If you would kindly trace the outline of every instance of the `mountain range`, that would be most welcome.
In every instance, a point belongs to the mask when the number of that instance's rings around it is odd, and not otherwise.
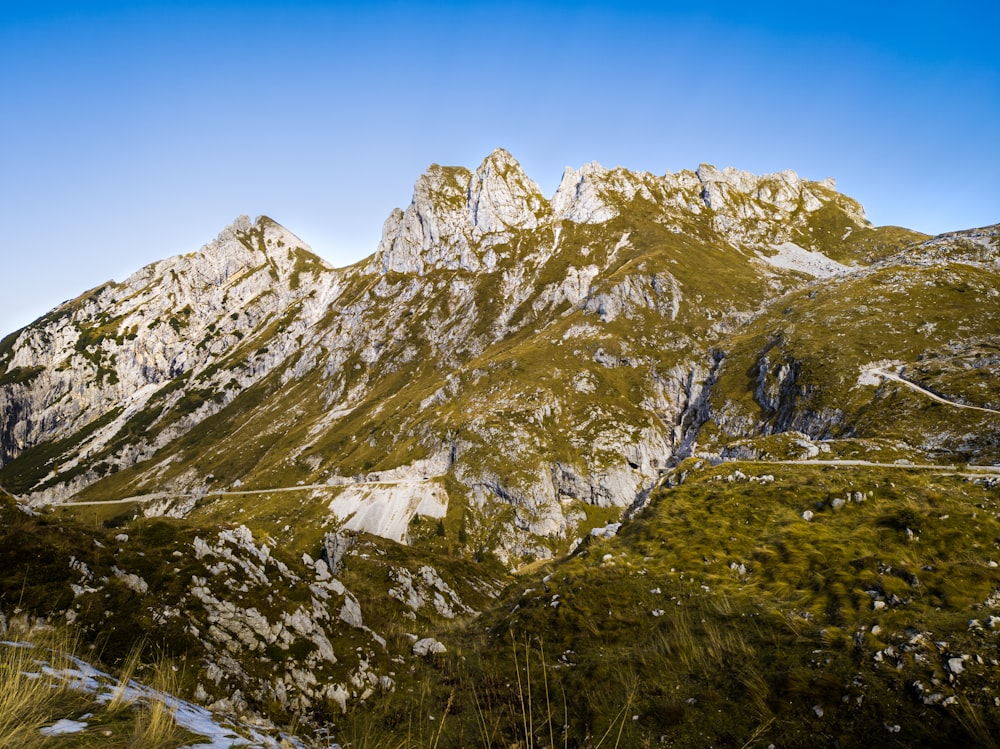
[[[239,217],[210,243],[84,293],[0,341],[0,486],[7,495],[0,613],[64,621],[113,655],[146,638],[203,669],[187,686],[191,697],[222,710],[329,728],[350,745],[601,745],[613,732],[624,745],[866,745],[872,732],[905,746],[987,742],[994,727],[1000,589],[997,505],[1000,456],[999,226],[928,236],[899,227],[875,227],[831,179],[810,182],[789,171],[762,176],[707,165],[663,176],[591,164],[567,171],[549,199],[508,152],[497,149],[476,170],[433,165],[416,182],[411,205],[388,216],[377,252],[352,267],[333,269],[287,229],[267,217]]]

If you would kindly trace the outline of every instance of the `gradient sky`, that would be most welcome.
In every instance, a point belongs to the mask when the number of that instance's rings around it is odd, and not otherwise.
[[[673,2],[431,3],[241,2],[0,1],[0,213],[3,289],[0,336],[26,324],[56,305],[109,279],[121,280],[148,262],[198,249],[241,213],[272,216],[337,267],[350,264],[374,252],[390,209],[408,205],[414,180],[433,162],[475,167],[497,146],[507,147],[549,196],[565,168],[594,161],[662,174],[709,163],[763,173],[791,168],[807,179],[837,178],[839,190],[861,201],[874,223],[902,225],[931,234],[1000,222],[1000,3],[990,2]]]

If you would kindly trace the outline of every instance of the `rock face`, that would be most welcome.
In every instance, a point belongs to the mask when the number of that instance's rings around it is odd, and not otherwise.
[[[120,466],[149,458],[158,447],[218,410],[230,399],[265,376],[294,350],[285,340],[273,341],[223,380],[216,377],[212,388],[195,391],[178,386],[215,367],[250,338],[293,308],[297,314],[289,323],[301,335],[325,312],[326,294],[335,293],[336,285],[323,262],[306,251],[301,240],[265,217],[253,224],[244,215],[198,252],[169,259],[142,269],[122,283],[108,283],[54,310],[42,322],[9,336],[1,346],[9,383],[0,390],[0,458],[5,464],[36,443],[69,438],[79,443],[77,451],[62,462],[59,469],[78,473],[68,484],[80,487],[92,478],[94,471],[84,458],[101,453],[131,422],[134,440],[111,464]],[[136,430],[135,415],[176,412],[175,425],[153,440],[143,438],[144,427]]]
[[[790,172],[761,176],[709,166],[662,176],[591,164],[566,172],[554,196],[547,200],[510,154],[498,149],[475,170],[434,165],[416,181],[411,205],[388,216],[378,249],[368,261],[341,271],[326,266],[294,235],[267,218],[240,218],[200,251],[153,264],[127,279],[88,292],[0,342],[0,485],[34,503],[154,494],[147,513],[198,514],[208,501],[263,489],[305,493],[324,512],[324,531],[367,531],[408,542],[414,517],[439,518],[450,534],[460,521],[467,553],[544,557],[588,532],[593,508],[627,508],[641,502],[664,468],[691,453],[700,427],[711,415],[707,397],[730,335],[758,316],[770,301],[819,277],[848,277],[882,235],[869,226],[858,203],[834,191],[832,181],[809,182]],[[791,391],[809,386],[768,365],[760,369],[759,406],[778,415],[769,428],[811,430]]]
[[[493,270],[498,258],[488,248],[511,240],[512,230],[535,229],[540,223],[540,214],[548,213],[548,206],[538,187],[506,151],[496,150],[474,173],[462,168],[434,166],[416,182],[412,203],[404,212],[394,211],[386,222],[377,256],[381,256],[383,270],[422,275],[428,269]]]

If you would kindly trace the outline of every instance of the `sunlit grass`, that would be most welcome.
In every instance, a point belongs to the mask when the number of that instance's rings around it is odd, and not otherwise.
[[[16,619],[10,626],[0,646],[0,749],[48,749],[52,747],[131,749],[173,749],[192,742],[198,738],[175,723],[176,706],[147,692],[140,696],[132,679],[140,665],[139,650],[130,655],[115,682],[88,667],[77,655],[80,651],[79,641],[69,628],[29,627],[25,619]],[[173,666],[164,660],[149,665],[149,686],[157,693],[172,694],[178,685]],[[79,724],[73,732],[48,734],[42,732],[62,720],[72,720]]]

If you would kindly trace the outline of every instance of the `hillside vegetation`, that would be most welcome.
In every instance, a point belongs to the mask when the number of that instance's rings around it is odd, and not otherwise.
[[[434,165],[416,182],[412,204],[389,215],[377,253],[349,269],[332,269],[270,218],[240,218],[200,251],[162,261],[83,295],[0,342],[0,626],[15,621],[35,635],[50,623],[73,631],[81,656],[110,670],[163,658],[178,666],[176,693],[223,715],[249,718],[305,745],[370,747],[549,746],[994,746],[999,726],[1000,524],[999,227],[929,237],[898,227],[873,227],[831,180],[807,181],[790,172],[761,176],[709,166],[662,176],[592,165],[567,171],[556,194],[546,199],[509,153],[496,150],[475,170]]]

